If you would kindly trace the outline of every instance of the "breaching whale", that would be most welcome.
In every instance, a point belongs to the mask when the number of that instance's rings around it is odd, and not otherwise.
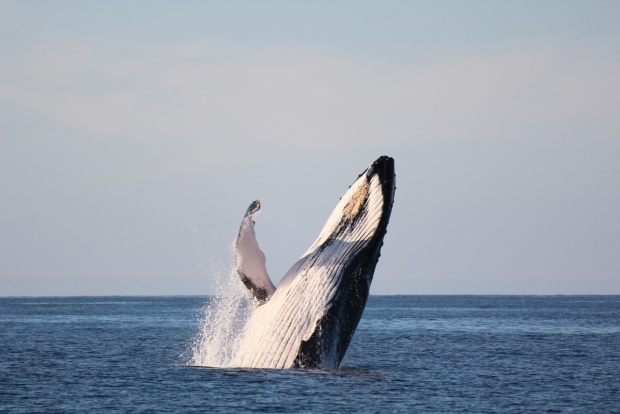
[[[364,309],[392,209],[395,189],[394,159],[382,155],[368,167],[349,188],[337,204],[316,240],[286,274],[276,289],[268,276],[265,257],[256,239],[252,215],[260,209],[259,200],[253,201],[244,215],[236,241],[236,270],[241,280],[253,295],[256,307],[246,324],[238,349],[235,365],[243,367],[266,368],[339,368]]]

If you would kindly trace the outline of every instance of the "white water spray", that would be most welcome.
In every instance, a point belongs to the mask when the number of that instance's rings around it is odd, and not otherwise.
[[[211,296],[205,305],[201,318],[199,334],[194,338],[189,365],[215,367],[230,367],[234,365],[234,361],[246,323],[253,310],[252,300],[248,296],[247,291],[240,281],[235,271],[235,244],[234,240],[229,252],[227,261],[215,259],[201,253],[203,271],[211,277],[215,285],[215,295]],[[203,234],[192,225],[193,230],[201,241],[202,246],[208,245]]]

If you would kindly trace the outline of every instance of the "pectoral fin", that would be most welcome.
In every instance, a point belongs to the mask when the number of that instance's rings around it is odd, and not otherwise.
[[[255,200],[250,204],[242,221],[236,243],[236,270],[241,280],[250,291],[256,301],[260,304],[264,303],[272,296],[275,291],[275,287],[270,279],[266,269],[266,259],[264,254],[260,249],[257,242],[254,229],[254,222],[252,218],[253,214],[260,210],[260,200]]]

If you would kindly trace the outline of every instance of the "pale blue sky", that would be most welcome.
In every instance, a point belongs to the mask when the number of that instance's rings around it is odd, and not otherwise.
[[[0,0],[0,295],[204,294],[213,292],[214,273],[225,272],[231,261],[229,248],[248,203],[258,197],[264,205],[255,227],[275,284],[315,238],[338,199],[362,170],[380,154],[392,155],[396,160],[397,190],[394,210],[371,294],[529,294],[620,293],[620,25],[620,3],[613,1],[419,1],[316,1],[57,2]]]

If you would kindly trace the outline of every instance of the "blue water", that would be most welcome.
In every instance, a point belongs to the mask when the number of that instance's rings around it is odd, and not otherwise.
[[[340,371],[223,369],[187,366],[193,339],[198,334],[200,314],[207,299],[199,297],[81,297],[59,298],[0,298],[0,412],[8,412],[288,412],[516,412],[577,412],[620,413],[620,296],[379,296],[371,297]]]

